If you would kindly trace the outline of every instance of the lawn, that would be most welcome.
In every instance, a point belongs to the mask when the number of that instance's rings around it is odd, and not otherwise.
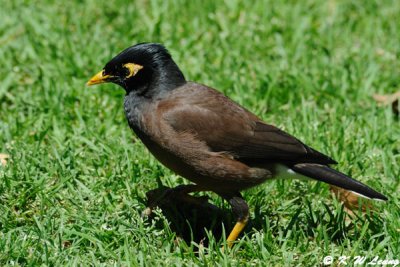
[[[370,262],[376,255],[381,259],[400,259],[400,125],[389,106],[379,106],[372,97],[375,93],[384,94],[394,93],[400,89],[400,1],[342,1],[338,0],[274,1],[122,1],[70,1],[0,0],[0,154],[10,155],[7,164],[0,168],[0,265],[46,265],[199,266],[312,266],[321,265],[325,256],[332,256],[336,265],[340,256],[352,257],[365,256]],[[111,84],[87,88],[84,83],[110,59],[127,46],[146,41],[164,43],[188,80],[199,82],[218,89],[268,122],[282,128],[316,149],[330,155],[339,162],[338,168],[388,196],[389,202],[375,202],[364,212],[358,208],[349,216],[338,200],[330,193],[328,185],[322,183],[295,181],[272,181],[243,193],[251,208],[251,223],[232,250],[221,251],[225,239],[208,234],[208,245],[202,246],[195,242],[178,241],[177,235],[171,228],[171,222],[159,211],[152,222],[141,215],[146,206],[146,192],[158,187],[160,182],[171,187],[187,182],[158,163],[130,130],[123,111],[123,90]],[[229,206],[216,195],[206,193],[211,202],[230,214]]]

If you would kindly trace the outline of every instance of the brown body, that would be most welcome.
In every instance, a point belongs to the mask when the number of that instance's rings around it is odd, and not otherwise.
[[[212,88],[190,82],[170,92],[167,96],[151,102],[141,101],[138,108],[130,102],[130,96],[126,95],[125,110],[130,125],[137,135],[156,158],[167,167],[205,189],[220,193],[238,191],[257,185],[275,176],[275,160],[285,160],[289,163],[299,158],[330,162],[329,158],[307,147],[298,140],[275,127],[264,123],[257,117]],[[257,149],[253,154],[247,153],[253,144],[277,151],[276,158],[272,155],[263,157],[263,153],[257,158]],[[281,155],[285,149],[290,149],[294,152],[291,156]],[[280,148],[273,146],[272,142],[276,143],[278,139],[280,143]],[[265,132],[270,136],[270,140],[264,138]],[[265,131],[256,131],[260,128],[265,126]]]

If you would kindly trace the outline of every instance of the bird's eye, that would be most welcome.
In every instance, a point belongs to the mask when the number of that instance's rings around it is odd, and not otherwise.
[[[129,78],[136,75],[140,69],[141,70],[144,67],[142,66],[137,64],[131,63],[127,63],[122,66],[126,69],[126,74],[125,78]]]

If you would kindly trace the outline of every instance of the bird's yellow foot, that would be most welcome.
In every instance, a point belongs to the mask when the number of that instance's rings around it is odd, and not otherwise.
[[[235,225],[228,237],[227,239],[228,247],[230,247],[231,248],[236,240],[247,224],[248,220],[248,217],[246,217],[243,219],[238,221]]]

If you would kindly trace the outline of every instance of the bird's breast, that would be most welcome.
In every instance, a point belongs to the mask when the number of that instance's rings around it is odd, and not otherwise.
[[[135,129],[138,128],[142,128],[141,122],[142,120],[142,115],[145,105],[145,103],[135,96],[131,94],[130,94],[125,97],[124,102],[124,111],[129,125],[136,133]]]

